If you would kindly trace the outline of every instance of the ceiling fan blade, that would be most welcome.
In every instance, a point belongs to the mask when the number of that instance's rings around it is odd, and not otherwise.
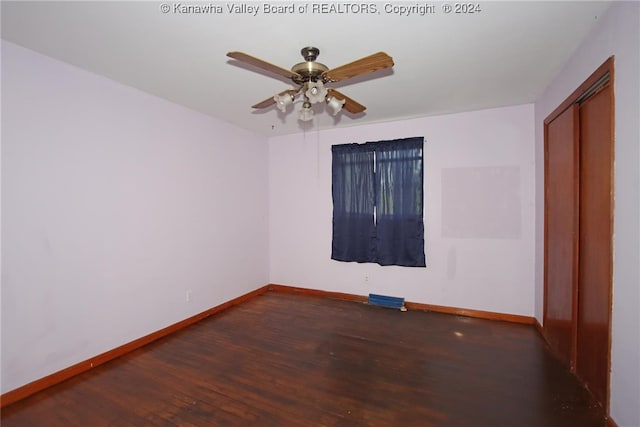
[[[366,107],[350,98],[338,91],[334,89],[328,89],[328,92],[333,96],[340,100],[344,99],[345,101],[343,108],[351,113],[357,114],[366,110]]]
[[[257,109],[261,109],[266,108],[276,103],[276,102],[273,96],[271,97],[266,99],[252,106],[252,108]],[[281,96],[285,94],[286,93],[288,93],[294,97],[294,98],[298,96],[300,90],[295,88],[293,89],[288,89],[277,94],[277,96]]]
[[[328,70],[322,74],[323,78],[335,82],[344,80],[361,75],[388,68],[393,67],[394,63],[392,58],[387,54],[383,52],[376,53],[341,66]]]
[[[269,106],[275,104],[276,102],[272,97],[269,98],[264,100],[252,106],[252,108],[257,109],[261,109],[269,107]]]
[[[287,78],[299,78],[300,75],[284,68],[275,65],[254,57],[242,52],[232,51],[227,53],[227,56],[234,59],[280,76]]]

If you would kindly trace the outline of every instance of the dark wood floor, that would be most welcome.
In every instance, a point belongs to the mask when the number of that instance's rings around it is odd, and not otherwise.
[[[320,297],[268,292],[125,356],[3,409],[1,417],[2,426],[379,426],[605,427],[601,408],[591,403],[588,392],[554,359],[533,327],[436,313],[414,311],[404,312]]]

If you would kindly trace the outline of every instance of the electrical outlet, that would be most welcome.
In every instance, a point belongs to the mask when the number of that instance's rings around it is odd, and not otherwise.
[[[185,294],[185,300],[186,302],[190,302],[191,300],[192,295],[192,291],[191,290],[187,290]]]
[[[369,277],[370,276],[366,275],[364,277],[364,283],[368,283],[369,281]]]

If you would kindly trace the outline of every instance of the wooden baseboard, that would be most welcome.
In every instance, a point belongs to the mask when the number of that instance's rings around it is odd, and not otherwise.
[[[544,338],[544,331],[543,327],[539,322],[538,320],[534,318],[534,324],[535,328],[542,337]]]
[[[276,292],[301,294],[319,296],[330,298],[361,302],[366,302],[369,297],[352,294],[320,290],[305,288],[276,284],[268,284],[268,290]]]
[[[248,300],[269,290],[269,284],[243,295],[169,326],[113,349],[76,364],[3,394],[0,397],[0,408],[4,407],[68,379],[137,349],[213,315],[219,312]]]
[[[502,313],[478,310],[445,306],[427,304],[411,302],[404,302],[407,309],[431,311],[436,312],[456,315],[484,319],[502,321],[524,324],[533,325],[535,320],[533,317],[520,315]]]
[[[411,302],[405,302],[405,307],[408,309],[430,311],[463,316],[525,324],[533,325],[536,322],[534,317],[477,310],[426,304]],[[344,293],[312,289],[275,284],[268,285],[270,291],[311,295],[361,302],[366,302],[369,297],[359,295]]]

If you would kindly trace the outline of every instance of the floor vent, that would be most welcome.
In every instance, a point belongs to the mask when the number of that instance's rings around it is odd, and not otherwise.
[[[396,308],[406,312],[406,308],[404,306],[404,298],[387,296],[373,294],[369,294],[368,300],[368,304],[391,308]]]

